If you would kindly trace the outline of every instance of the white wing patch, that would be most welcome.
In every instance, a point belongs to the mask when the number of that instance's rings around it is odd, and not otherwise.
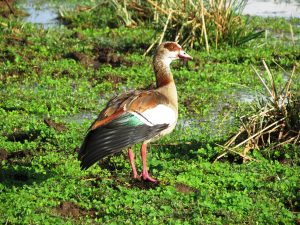
[[[177,115],[175,111],[171,108],[165,105],[160,104],[155,107],[144,111],[143,113],[132,112],[130,112],[136,116],[147,125],[151,126],[159,124],[174,124],[177,120]]]

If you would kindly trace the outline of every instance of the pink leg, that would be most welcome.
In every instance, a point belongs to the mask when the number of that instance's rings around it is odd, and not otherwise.
[[[147,166],[147,161],[146,157],[147,151],[147,144],[145,144],[143,143],[141,147],[141,155],[143,167],[143,171],[141,177],[142,175],[143,180],[156,183],[158,181],[156,180],[155,179],[150,177],[148,173]]]
[[[133,178],[136,178],[134,179],[138,178],[137,172],[135,164],[135,157],[133,152],[130,146],[128,149],[128,155],[131,167],[132,167]]]

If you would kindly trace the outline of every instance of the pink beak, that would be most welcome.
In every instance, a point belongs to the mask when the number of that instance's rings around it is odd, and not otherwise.
[[[184,51],[182,50],[181,49],[178,55],[179,58],[184,59],[184,61],[190,60],[194,59]]]

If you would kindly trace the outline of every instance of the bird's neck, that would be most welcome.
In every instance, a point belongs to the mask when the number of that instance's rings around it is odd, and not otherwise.
[[[168,59],[161,58],[156,56],[153,62],[154,71],[156,76],[156,84],[157,88],[159,88],[169,84],[169,83],[174,82],[172,74],[170,69],[170,65],[171,61]]]
[[[157,91],[158,91],[166,96],[170,101],[176,110],[178,110],[178,101],[177,92],[172,73],[171,74],[170,66],[171,60],[167,59],[163,59],[158,57],[156,57],[153,62],[154,71],[156,76],[156,83]]]

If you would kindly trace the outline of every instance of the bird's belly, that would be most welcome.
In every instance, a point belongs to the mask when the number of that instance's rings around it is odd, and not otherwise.
[[[162,131],[157,135],[150,139],[145,141],[146,143],[153,142],[161,138],[161,137],[166,135],[170,133],[174,130],[175,127],[177,122],[175,122],[166,129]]]
[[[166,129],[162,131],[159,135],[162,136],[166,135],[172,132],[174,129],[176,125],[176,122],[171,125]]]

